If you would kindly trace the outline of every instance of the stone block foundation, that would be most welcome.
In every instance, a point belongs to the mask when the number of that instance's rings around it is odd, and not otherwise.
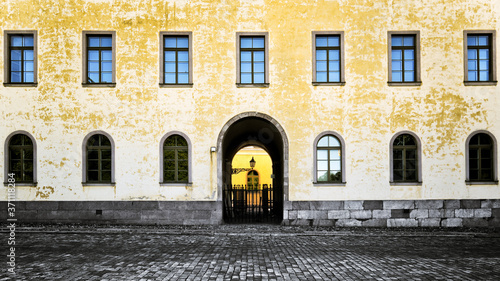
[[[329,201],[307,202],[309,201],[291,202],[284,206],[291,208],[284,210],[285,214],[283,224],[288,225],[326,225],[340,227],[453,227],[500,227],[500,199],[493,199],[481,200],[475,199],[473,200],[405,200]],[[327,210],[327,219],[316,220],[313,216],[315,208],[310,206],[336,206]],[[294,214],[300,213],[302,217],[308,217],[307,222]],[[307,215],[308,211],[312,215]]]

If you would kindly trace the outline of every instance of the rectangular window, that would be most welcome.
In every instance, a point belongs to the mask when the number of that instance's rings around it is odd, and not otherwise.
[[[419,31],[410,31],[394,32],[388,32],[389,48],[389,85],[417,86],[421,84],[420,79],[420,62]]]
[[[487,84],[496,84],[496,73],[494,45],[495,39],[495,31],[464,31],[464,65],[466,85],[471,85],[478,84],[482,85]]]
[[[192,85],[192,61],[191,32],[160,32],[160,71],[161,75],[160,82],[160,86],[171,86],[175,87],[190,86]]]
[[[83,84],[87,86],[95,85],[98,86],[115,86],[115,32],[99,31],[92,32],[90,31],[83,31],[84,44],[83,53],[84,54],[83,67],[84,73]]]
[[[339,32],[332,31],[328,32],[312,32],[313,42],[312,41],[313,51],[313,85],[344,85],[344,56],[343,37],[344,33],[341,31]]]
[[[237,33],[237,50],[238,48],[237,57],[237,82],[238,86],[247,86],[268,87],[268,68],[267,63],[268,59],[267,40],[267,33]]]
[[[4,84],[8,86],[36,86],[37,80],[37,31],[4,31],[5,49],[4,47],[6,60],[5,65],[5,71]]]

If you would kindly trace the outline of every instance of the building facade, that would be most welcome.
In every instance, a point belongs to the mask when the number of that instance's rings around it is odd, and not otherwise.
[[[497,54],[500,6],[497,0],[426,1],[246,1],[45,1],[18,0],[0,3],[1,52],[0,119],[0,138],[4,143],[0,163],[4,184],[0,192],[6,210],[8,200],[15,200],[18,221],[162,224],[220,224],[238,217],[230,193],[233,155],[246,146],[262,147],[272,160],[273,201],[262,210],[275,223],[309,225],[346,226],[411,227],[500,226],[500,196],[497,139],[500,135],[500,89],[497,83]]]

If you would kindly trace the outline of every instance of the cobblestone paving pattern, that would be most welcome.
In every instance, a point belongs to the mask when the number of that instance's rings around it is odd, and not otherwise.
[[[500,238],[464,236],[415,236],[339,235],[305,235],[262,233],[245,234],[233,233],[179,235],[124,232],[120,233],[56,233],[34,232],[16,234],[16,278],[4,271],[0,273],[0,280],[192,280],[500,280]]]

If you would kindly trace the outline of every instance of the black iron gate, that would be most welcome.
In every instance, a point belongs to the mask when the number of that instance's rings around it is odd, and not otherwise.
[[[224,218],[227,223],[277,223],[277,218],[275,211],[274,194],[272,185],[263,184],[265,185],[252,186],[242,185],[228,185],[224,186]]]

